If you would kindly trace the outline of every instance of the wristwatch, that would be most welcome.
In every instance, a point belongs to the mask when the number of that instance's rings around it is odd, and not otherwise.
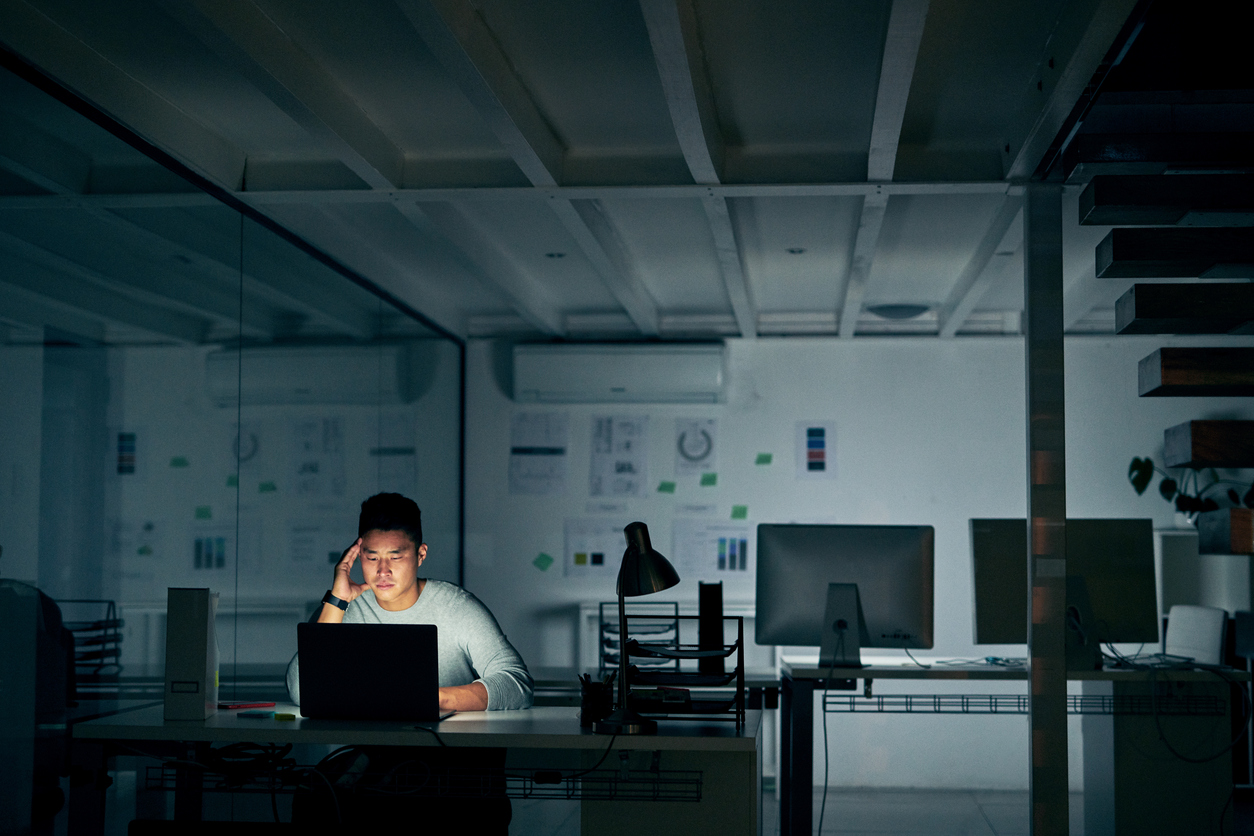
[[[349,602],[343,599],[334,596],[329,589],[322,600],[322,603],[334,606],[346,612]]]

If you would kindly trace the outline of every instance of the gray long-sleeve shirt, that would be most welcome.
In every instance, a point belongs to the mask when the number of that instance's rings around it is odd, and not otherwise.
[[[372,591],[368,589],[350,603],[344,617],[344,623],[401,624],[432,624],[438,627],[439,684],[443,687],[465,685],[478,681],[483,682],[488,694],[488,710],[528,708],[533,704],[533,681],[522,659],[504,635],[489,609],[473,595],[455,584],[428,578],[417,601],[406,610],[393,612],[380,607]],[[299,705],[299,658],[295,655],[287,668],[286,681],[292,702]]]

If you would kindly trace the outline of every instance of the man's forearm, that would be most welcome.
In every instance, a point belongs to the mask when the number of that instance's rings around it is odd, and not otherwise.
[[[317,620],[318,623],[341,623],[345,615],[345,611],[329,603],[322,603],[321,610]]]
[[[488,705],[488,692],[482,682],[477,681],[463,686],[451,686],[439,688],[439,706],[441,710],[472,711],[479,711],[486,710]]]

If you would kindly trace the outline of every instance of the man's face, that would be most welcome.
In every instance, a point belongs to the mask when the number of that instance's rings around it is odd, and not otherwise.
[[[365,582],[374,593],[376,599],[383,609],[392,611],[406,609],[416,601],[419,593],[417,571],[428,551],[425,544],[416,545],[407,533],[397,530],[384,531],[375,529],[363,534],[360,552],[362,570]]]

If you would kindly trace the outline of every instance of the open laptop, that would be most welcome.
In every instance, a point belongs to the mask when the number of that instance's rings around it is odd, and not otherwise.
[[[335,624],[299,623],[298,641],[301,712],[306,718],[352,720],[378,720],[424,722],[440,720],[454,712],[440,712],[438,701],[438,660],[437,627],[431,625]]]

